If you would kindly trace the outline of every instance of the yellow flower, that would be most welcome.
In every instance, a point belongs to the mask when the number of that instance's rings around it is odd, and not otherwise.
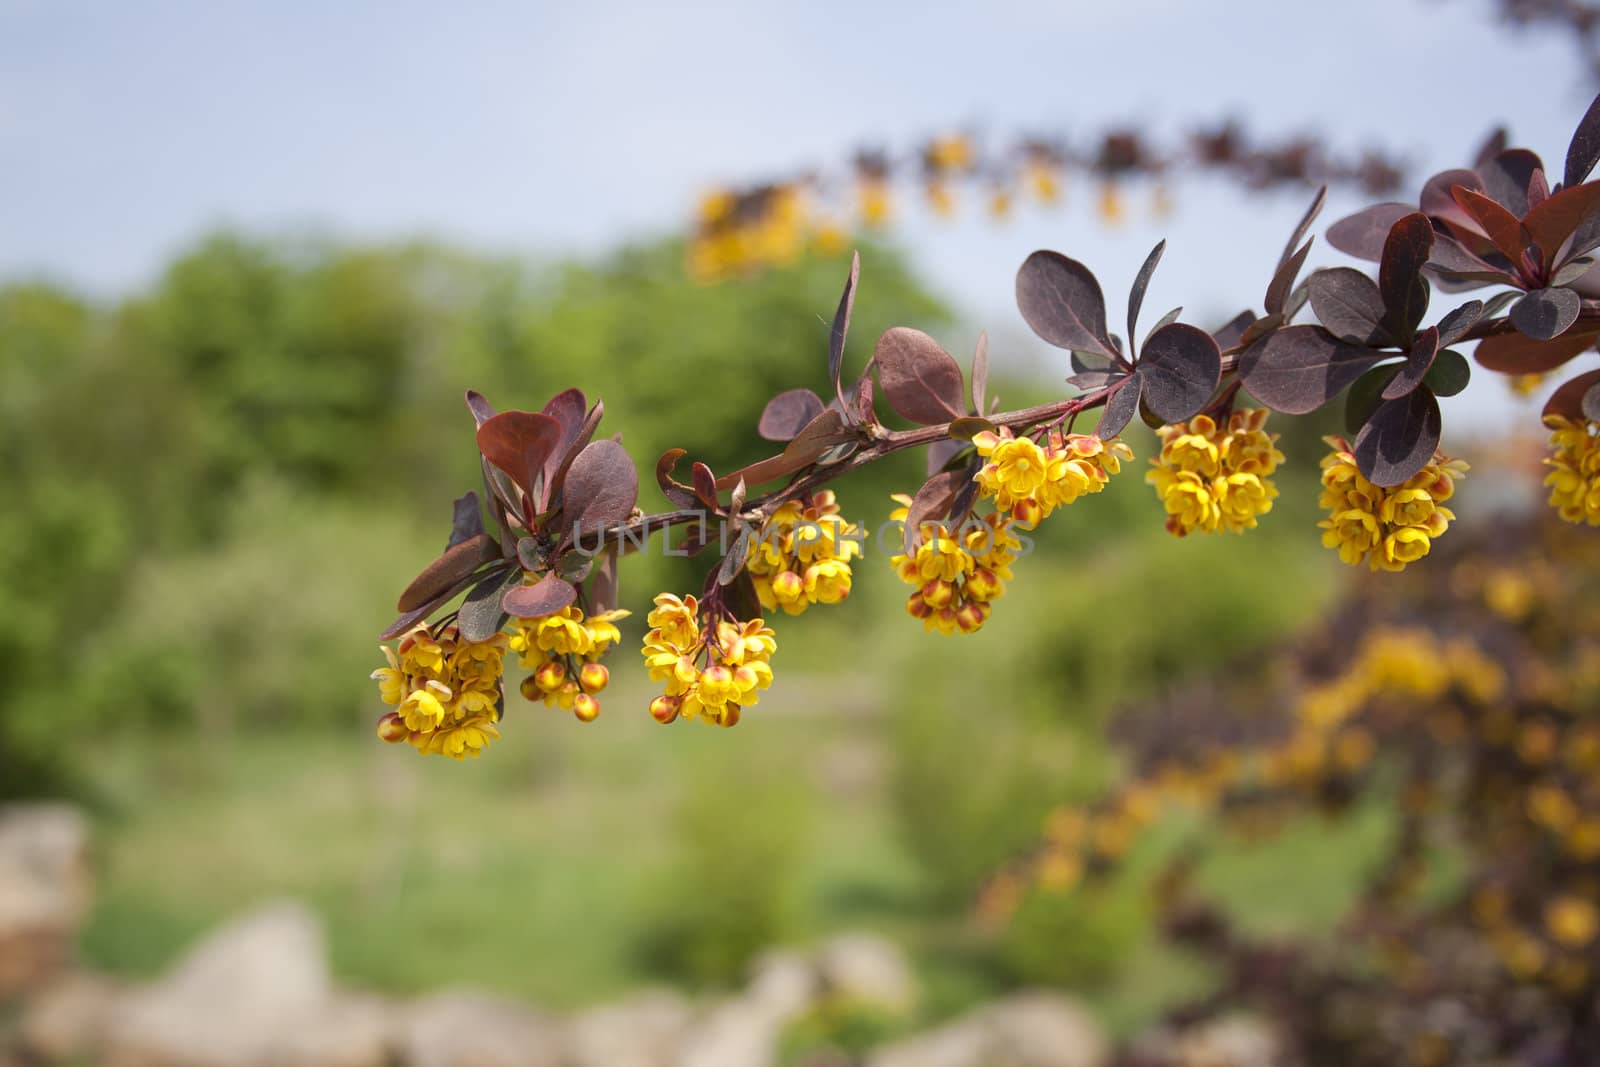
[[[380,668],[372,672],[371,678],[379,683],[380,698],[387,704],[397,705],[405,698],[408,684],[405,672],[401,669],[399,659],[391,649],[386,646],[379,646],[389,663],[388,667]]]
[[[592,651],[593,642],[588,630],[583,624],[584,615],[581,609],[575,606],[569,606],[561,611],[538,620],[535,632],[535,641],[540,650],[563,655],[572,654],[581,655]]]
[[[651,638],[679,650],[685,650],[698,644],[700,640],[697,599],[691,595],[681,598],[675,595],[663,593],[654,598],[655,607],[647,616],[647,622],[653,628]]]
[[[1278,492],[1269,478],[1284,457],[1275,448],[1276,436],[1264,432],[1266,409],[1235,411],[1224,428],[1202,413],[1185,422],[1162,427],[1158,432],[1163,444],[1159,454],[1151,461],[1154,468],[1146,473],[1146,482],[1154,486],[1168,515],[1166,528],[1176,536],[1222,530],[1238,533],[1255,527],[1259,516],[1270,511]]]
[[[1327,438],[1334,450],[1323,459],[1321,505],[1330,515],[1319,523],[1324,546],[1338,550],[1343,561],[1353,565],[1365,560],[1373,570],[1397,571],[1428,554],[1433,539],[1442,535],[1455,516],[1451,510],[1441,505],[1455,493],[1454,483],[1466,474],[1467,464],[1438,454],[1420,471],[1401,485],[1387,488],[1376,486],[1362,475],[1347,444],[1340,438]]]
[[[758,531],[746,562],[762,608],[798,615],[815,603],[835,603],[847,596],[852,583],[849,560],[860,555],[861,528],[840,519],[838,504],[832,490],[821,490],[810,498],[787,501],[777,508]]]
[[[458,722],[447,725],[426,734],[413,734],[410,742],[425,754],[438,754],[457,759],[476,758],[489,743],[500,736],[491,714],[481,714],[468,717]]]
[[[1587,948],[1600,932],[1600,913],[1591,901],[1575,895],[1565,895],[1552,900],[1545,909],[1545,924],[1552,937],[1564,947],[1575,950]]]
[[[615,609],[587,617],[584,622],[590,646],[588,654],[591,658],[599,658],[621,639],[621,633],[615,622],[630,616],[631,612],[621,609]]]
[[[425,733],[431,731],[442,723],[446,716],[446,704],[452,695],[449,689],[437,681],[429,680],[424,687],[413,690],[400,704],[397,710],[410,731]]]
[[[1552,431],[1549,443],[1553,453],[1543,461],[1551,469],[1543,481],[1551,490],[1549,502],[1566,522],[1600,526],[1600,436],[1600,424],[1585,420],[1575,421],[1559,416],[1550,416],[1544,421]]]
[[[973,438],[978,454],[987,460],[976,476],[981,494],[994,499],[997,508],[1009,510],[1020,502],[1033,496],[1046,482],[1048,474],[1048,458],[1040,445],[1030,438],[1014,438],[1006,427],[997,432],[983,431]]]
[[[828,604],[837,603],[847,597],[851,589],[852,576],[849,564],[837,559],[829,559],[814,563],[805,570],[803,585],[806,596],[814,602]]]

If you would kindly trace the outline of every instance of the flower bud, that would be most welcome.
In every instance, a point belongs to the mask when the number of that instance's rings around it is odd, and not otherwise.
[[[906,610],[913,618],[926,619],[934,609],[926,603],[921,592],[911,594],[906,603]]]
[[[921,596],[924,603],[931,608],[936,609],[944,608],[951,603],[955,593],[955,587],[953,583],[935,577],[926,582],[921,589]]]
[[[600,692],[605,689],[609,681],[609,671],[604,665],[598,662],[587,662],[581,668],[579,674],[579,683],[582,689],[591,694]]]
[[[955,612],[956,624],[963,633],[972,633],[980,629],[986,620],[987,616],[985,609],[988,605],[973,601],[966,601]]]
[[[378,719],[377,730],[378,736],[384,741],[390,743],[397,743],[406,741],[409,737],[410,733],[401,716],[395,712],[390,712]]]
[[[545,692],[538,686],[535,675],[530,675],[522,679],[519,689],[523,697],[530,701],[542,700]]]
[[[805,595],[803,578],[793,570],[786,570],[776,575],[772,580],[773,593],[778,603],[783,604],[787,603],[791,604],[803,599]]]
[[[583,722],[593,722],[598,716],[600,712],[600,703],[595,697],[585,691],[576,695],[573,701],[573,710],[576,717]]]
[[[1030,528],[1037,526],[1044,516],[1043,508],[1034,498],[1030,497],[1016,503],[1011,510],[1012,519],[1018,524]]]
[[[971,601],[989,602],[1001,594],[1001,582],[992,570],[980,566],[974,573],[967,578],[965,585],[965,594]]]
[[[677,719],[682,699],[673,696],[661,695],[651,701],[649,708],[651,716],[658,722],[664,725],[669,724]]]
[[[552,693],[560,689],[566,681],[566,670],[564,664],[556,660],[550,660],[539,667],[533,677],[538,688],[546,693]]]

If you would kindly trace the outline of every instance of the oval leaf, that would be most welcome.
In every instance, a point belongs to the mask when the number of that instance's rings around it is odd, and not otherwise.
[[[1030,255],[1019,269],[1016,281],[1016,295],[1018,306],[1025,320],[1039,337],[1057,347],[1094,352],[1113,357],[1116,353],[1106,332],[1106,316],[1104,298],[1097,279],[1084,265],[1059,253],[1041,250]]]
[[[1347,390],[1344,415],[1346,432],[1352,436],[1357,435],[1382,401],[1383,391],[1401,368],[1398,364],[1375,367],[1365,373]]]
[[[1542,411],[1543,416],[1558,415],[1576,421],[1586,418],[1584,410],[1585,400],[1596,385],[1600,385],[1600,370],[1592,370],[1575,377],[1562,384],[1548,399]]]
[[[1595,343],[1596,334],[1592,332],[1568,333],[1549,341],[1538,341],[1517,333],[1501,334],[1481,340],[1474,353],[1476,361],[1489,370],[1513,374],[1544,373],[1559,367],[1590,348]]]
[[[811,389],[799,388],[780,393],[769,400],[761,416],[758,426],[758,434],[767,441],[786,442],[793,439],[809,422],[822,412],[824,404]]]
[[[1581,298],[1574,290],[1563,288],[1547,288],[1527,293],[1510,308],[1509,319],[1520,333],[1535,340],[1550,341],[1563,334],[1576,320],[1581,309]]]
[[[1269,284],[1264,301],[1265,310],[1270,314],[1281,314],[1285,312],[1286,302],[1313,243],[1314,238],[1305,242],[1298,251],[1281,262]]]
[[[1142,400],[1152,412],[1168,424],[1183,421],[1202,409],[1214,393],[1220,380],[1221,364],[1220,350],[1211,335],[1191,325],[1173,323],[1154,333],[1146,343],[1138,365],[1142,380]]]
[[[471,537],[450,547],[430,564],[410,583],[397,602],[397,611],[409,612],[429,601],[459,581],[475,572],[481,565],[500,556],[499,546],[495,540],[486,533]]]
[[[1380,264],[1378,284],[1385,306],[1384,324],[1392,338],[1403,344],[1408,343],[1426,312],[1429,294],[1427,284],[1421,277],[1421,270],[1428,263],[1434,241],[1433,225],[1425,215],[1417,212],[1397,220],[1386,239]]]
[[[1463,338],[1483,316],[1484,304],[1478,300],[1471,300],[1445,315],[1438,324],[1439,343],[1442,348]]]
[[[1390,338],[1382,324],[1385,310],[1378,284],[1363,272],[1350,268],[1333,268],[1314,272],[1308,279],[1310,302],[1314,313],[1322,326],[1339,339],[1362,345],[1381,344]]]
[[[459,610],[457,622],[461,634],[466,640],[476,642],[486,641],[502,628],[505,614],[502,609],[502,596],[507,587],[521,581],[521,570],[513,566],[505,573],[497,573],[483,580],[468,593]]]
[[[856,431],[851,428],[837,409],[829,408],[810,422],[785,449],[781,458],[795,470],[814,461],[830,448],[843,442],[854,439]],[[759,479],[752,478],[750,482],[754,485]]]
[[[573,461],[566,475],[562,506],[564,529],[598,530],[602,525],[626,521],[637,502],[638,484],[636,469],[626,450],[614,440],[604,439],[589,444]]]
[[[1103,440],[1110,440],[1122,432],[1139,408],[1143,373],[1136,372],[1124,378],[1121,384],[1113,386],[1094,434]]]
[[[1423,380],[1430,369],[1439,350],[1439,333],[1437,327],[1430,327],[1415,338],[1406,361],[1382,393],[1383,400],[1391,400],[1408,395],[1423,384]]]
[[[553,574],[547,574],[534,584],[520,583],[505,593],[501,601],[501,608],[507,614],[520,618],[540,618],[559,612],[572,604],[576,598],[576,590],[573,585]]]
[[[950,421],[965,414],[965,392],[962,372],[955,359],[925,332],[907,327],[894,327],[884,333],[877,342],[873,356],[880,384],[891,408],[903,418],[925,425]]]
[[[1395,202],[1386,202],[1370,207],[1333,224],[1326,233],[1326,239],[1335,249],[1357,258],[1375,262],[1380,260],[1385,243],[1394,224],[1402,218],[1416,211],[1413,205]]]
[[[1453,349],[1445,349],[1439,353],[1424,379],[1424,384],[1432,390],[1437,397],[1450,397],[1459,394],[1470,383],[1470,367],[1465,357]]]
[[[481,427],[483,423],[494,416],[496,412],[483,395],[474,390],[467,390],[465,394],[465,400],[468,407],[475,420],[476,425]]]
[[[1338,340],[1320,327],[1293,326],[1277,330],[1247,350],[1240,358],[1239,375],[1244,385],[1257,400],[1275,410],[1290,414],[1306,414],[1324,405],[1368,369],[1386,357],[1373,349]]]
[[[532,499],[536,477],[549,457],[558,447],[562,437],[562,424],[549,415],[517,411],[507,411],[492,416],[477,429],[477,441],[480,451],[489,462],[509,476]]]
[[[1358,469],[1377,486],[1390,487],[1400,484],[1422,469],[1432,459],[1440,438],[1441,418],[1437,401],[1427,388],[1419,388],[1406,396],[1381,403],[1353,442],[1353,449]]]

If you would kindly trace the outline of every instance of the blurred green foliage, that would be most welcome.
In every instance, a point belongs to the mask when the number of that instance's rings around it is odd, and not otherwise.
[[[59,741],[63,730],[206,724],[250,729],[350,717],[368,703],[365,665],[391,597],[439,546],[452,498],[479,482],[463,390],[481,389],[500,407],[538,408],[550,394],[575,384],[609,401],[608,432],[623,432],[643,473],[645,506],[660,502],[649,471],[658,452],[677,445],[725,470],[760,455],[752,429],[769,394],[824,380],[827,325],[847,264],[816,259],[731,286],[703,288],[685,278],[678,241],[626,248],[599,263],[538,265],[476,256],[433,244],[366,247],[218,233],[181,255],[148,292],[104,308],[62,288],[34,282],[0,289],[0,447],[10,472],[8,506],[0,516],[0,594],[14,609],[0,623],[0,656],[15,665],[0,703],[0,795],[29,795],[69,787],[73,769]],[[872,338],[895,321],[939,325],[949,316],[889,252],[869,250],[871,286],[858,303],[853,365],[860,366]],[[630,588],[689,581],[690,565],[652,557]]]
[[[596,728],[513,701],[506,742],[478,765],[443,770],[372,740],[374,640],[400,587],[441,548],[453,498],[479,481],[462,390],[477,387],[500,408],[533,408],[573,384],[601,398],[641,470],[643,507],[663,505],[649,472],[657,453],[679,446],[723,472],[764,454],[752,430],[767,397],[789,387],[823,388],[827,330],[847,263],[823,258],[709,288],[687,280],[678,241],[632,246],[597,261],[531,264],[422,243],[368,247],[219,233],[186,252],[146,291],[111,307],[44,283],[0,287],[0,450],[12,474],[0,526],[0,654],[12,668],[0,702],[0,797],[78,789],[105,800],[111,864],[87,953],[114,971],[149,972],[248,897],[283,891],[307,896],[329,917],[336,966],[353,981],[409,989],[467,979],[573,1006],[652,974],[708,985],[738,980],[753,952],[856,924],[885,928],[913,948],[938,1015],[1018,980],[1110,988],[1145,919],[1136,904],[1043,901],[997,942],[973,933],[966,914],[976,887],[1037,832],[1051,806],[1093,794],[1116,772],[1101,729],[1110,711],[1266,643],[1314,612],[1332,584],[1310,523],[1319,447],[1308,429],[1289,439],[1279,507],[1250,538],[1169,538],[1140,472],[1155,438],[1135,428],[1137,462],[1100,495],[1052,516],[983,634],[957,640],[925,634],[901,609],[907,593],[871,543],[847,607],[781,620],[777,687],[732,735],[648,723],[639,672],[621,665]],[[852,376],[890,324],[927,328],[966,360],[950,315],[889,249],[868,247],[845,366]],[[905,453],[839,483],[846,514],[877,530],[893,493],[919,484],[923,457]],[[697,589],[703,563],[652,555],[627,562],[622,595],[637,612],[658,589]],[[879,1023],[843,1009],[796,1039],[855,1049]],[[1057,387],[1006,380],[999,350],[995,384],[1019,407]],[[454,893],[471,884],[483,904],[463,909]]]

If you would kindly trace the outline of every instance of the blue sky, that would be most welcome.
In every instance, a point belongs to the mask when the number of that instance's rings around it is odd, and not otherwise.
[[[1418,173],[1462,163],[1496,121],[1555,163],[1592,93],[1571,43],[1555,33],[1515,33],[1494,21],[1485,0],[1364,0],[1307,6],[1260,0],[1040,4],[1003,0],[962,8],[923,3],[650,4],[186,3],[75,3],[68,0],[0,0],[0,276],[47,274],[111,296],[148,281],[166,258],[206,228],[223,223],[265,230],[319,227],[358,238],[429,234],[528,256],[599,249],[626,237],[679,226],[707,183],[838,161],[865,138],[900,144],[953,124],[1091,130],[1126,119],[1178,134],[1194,122],[1235,114],[1263,133],[1315,132],[1341,148],[1389,145],[1415,162]],[[1092,265],[1116,306],[1149,246],[1165,235],[1169,249],[1146,306],[1155,314],[1181,302],[1203,319],[1258,301],[1271,265],[1307,198],[1300,193],[1251,196],[1211,182],[1176,187],[1176,215],[1158,225],[1141,211],[1116,231],[1094,220],[1091,189],[1073,188],[1062,211],[1028,213],[1000,228],[971,213],[953,225],[911,216],[898,233],[932,281],[1003,342],[996,359],[1053,359],[1023,331],[1010,299],[1015,266],[1035,247],[1054,247]],[[1359,205],[1355,196],[1337,196],[1325,221]],[[1343,261],[1331,250],[1312,254],[1312,266]]]

